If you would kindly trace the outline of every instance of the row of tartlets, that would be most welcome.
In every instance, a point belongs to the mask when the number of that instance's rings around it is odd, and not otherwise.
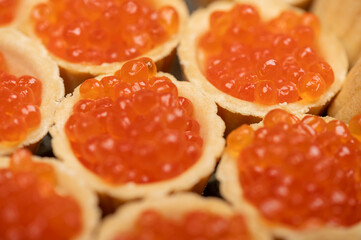
[[[295,125],[303,129],[302,136],[317,136],[318,127],[308,122],[297,125],[303,118],[302,113],[320,113],[340,89],[344,81],[347,70],[346,55],[341,44],[332,35],[321,30],[316,43],[323,58],[333,69],[334,81],[318,100],[302,101],[265,106],[230,96],[215,87],[206,79],[199,55],[199,40],[209,28],[209,19],[213,11],[222,11],[225,16],[237,3],[220,2],[198,11],[187,21],[188,15],[183,1],[157,1],[158,5],[169,4],[178,11],[178,32],[170,35],[168,41],[143,55],[152,57],[161,70],[180,41],[179,56],[185,75],[191,83],[179,82],[167,73],[155,73],[156,67],[150,58],[141,58],[137,60],[109,63],[93,66],[87,64],[67,62],[47,52],[39,43],[29,39],[11,28],[1,29],[0,49],[6,64],[6,71],[17,76],[32,75],[42,82],[41,103],[39,107],[42,116],[40,125],[20,142],[4,142],[0,145],[1,155],[8,155],[20,147],[35,144],[50,130],[54,154],[64,162],[65,167],[57,162],[54,166],[59,185],[52,186],[59,195],[71,195],[81,207],[82,231],[73,239],[89,239],[94,236],[95,228],[99,220],[99,211],[96,206],[96,192],[104,207],[114,208],[122,203],[137,199],[148,198],[144,201],[125,206],[116,214],[105,221],[99,232],[99,239],[141,239],[141,230],[146,228],[145,224],[156,224],[161,220],[171,225],[173,234],[182,232],[182,227],[175,223],[189,212],[201,213],[203,221],[214,216],[203,216],[204,212],[221,216],[229,221],[223,232],[227,237],[241,237],[233,235],[231,215],[244,214],[243,237],[247,239],[269,239],[276,237],[287,239],[342,239],[347,236],[351,239],[360,237],[359,224],[350,225],[329,221],[312,223],[312,219],[305,226],[288,224],[264,217],[258,210],[250,204],[251,200],[243,198],[237,170],[243,167],[233,165],[239,157],[225,150],[217,176],[221,182],[222,196],[233,204],[233,209],[221,201],[184,194],[167,197],[170,193],[193,190],[199,193],[203,190],[224,148],[223,134],[226,126],[230,131],[243,123],[255,122],[261,119],[271,110],[280,107],[299,116],[299,120],[284,113],[275,113],[274,122],[285,124],[287,129]],[[301,11],[278,2],[264,1],[252,1],[264,21],[279,15],[283,10]],[[351,110],[345,110],[339,117],[339,109],[344,109],[350,91],[357,89],[348,82],[346,93],[342,93],[330,109],[337,118],[349,120]],[[340,121],[325,127],[333,139],[346,139],[348,145],[342,147],[353,147],[356,139],[348,132],[341,136],[339,130],[332,130],[344,126]],[[9,168],[16,176],[33,168],[24,163],[24,168],[17,166],[15,161],[21,157],[21,152],[13,156],[13,166]],[[159,211],[163,217],[155,216],[145,223],[137,219],[147,209]],[[32,37],[39,40],[32,28],[32,23],[18,27]],[[64,89],[57,65],[59,65],[67,90],[74,93],[64,98]],[[187,166],[181,162],[186,155],[195,158]],[[357,64],[349,77],[351,83],[357,76]],[[42,177],[48,172],[34,173],[43,187]],[[115,157],[132,153],[119,161],[123,164],[116,165]],[[243,144],[242,127],[239,131],[242,138],[235,137],[236,144]],[[87,81],[72,91],[78,83],[89,77],[96,77]],[[116,179],[121,171],[126,171],[127,178]],[[251,143],[245,137],[247,145],[238,148],[238,154]],[[168,153],[169,159],[162,159],[161,149]],[[154,159],[155,163],[147,163],[146,159]],[[217,104],[219,113],[226,124],[217,115]],[[272,138],[271,143],[277,143],[277,138]],[[211,226],[211,230],[217,231],[217,226]],[[127,165],[128,158],[135,162]],[[9,158],[1,161],[8,165]],[[12,240],[10,232],[6,232],[8,238]],[[101,163],[104,158],[110,165]],[[94,149],[102,149],[98,155]],[[352,129],[352,135],[359,134]],[[208,235],[203,231],[199,236]],[[155,132],[158,127],[161,133]],[[247,11],[253,10],[247,6]],[[98,124],[105,122],[106,126]],[[185,148],[185,152],[178,151]],[[84,123],[77,121],[83,119]]]

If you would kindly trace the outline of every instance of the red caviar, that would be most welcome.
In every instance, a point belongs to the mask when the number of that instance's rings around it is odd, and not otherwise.
[[[292,103],[300,100],[313,101],[318,99],[334,82],[334,74],[332,68],[319,56],[317,41],[320,29],[319,21],[315,15],[308,13],[300,15],[291,11],[284,11],[277,17],[268,21],[262,21],[257,10],[253,6],[236,4],[234,8],[229,11],[215,11],[209,18],[211,29],[200,38],[199,43],[200,50],[204,56],[204,73],[209,82],[222,91],[240,99],[265,105],[271,105],[279,103]]]
[[[41,119],[40,107],[41,101],[42,84],[39,80],[33,77],[24,75],[18,78],[6,72],[7,70],[5,59],[0,52],[0,142],[17,142],[21,141],[32,131],[40,125]]]
[[[220,240],[224,239],[241,240],[248,240],[252,239],[243,218],[239,215],[228,217],[221,216],[213,213],[202,211],[192,211],[187,213],[178,220],[169,219],[154,210],[149,210],[142,213],[137,220],[133,229],[126,233],[119,234],[114,240],[134,240],[147,239],[151,240],[162,239],[181,239],[194,240],[198,239],[209,240]]]
[[[73,0],[57,0],[38,4],[32,11],[32,15],[35,31],[47,48],[55,55],[65,60],[76,63],[82,62],[95,64],[119,62],[131,59],[146,53],[155,47],[166,41],[174,34],[178,31],[179,19],[178,14],[174,8],[169,6],[165,6],[155,9],[151,0],[97,0],[93,1]]]
[[[15,17],[18,5],[18,0],[0,0],[0,26],[6,25],[11,23]]]
[[[153,61],[147,57],[127,62],[114,76],[103,77],[100,81],[94,79],[90,79],[84,82],[79,88],[81,99],[73,106],[73,113],[68,120],[65,127],[66,134],[71,143],[74,152],[84,166],[111,183],[124,183],[128,182],[145,183],[160,181],[172,178],[184,172],[197,161],[201,154],[203,141],[200,135],[200,125],[193,117],[193,106],[189,99],[179,96],[177,88],[167,77],[155,77],[156,67]]]
[[[350,121],[350,130],[345,123],[335,120],[327,122],[320,117],[310,115],[300,119],[280,109],[276,109],[268,113],[263,121],[264,125],[256,130],[247,130],[253,134],[244,134],[244,126],[231,134],[241,133],[238,138],[244,137],[248,144],[239,151],[238,166],[244,197],[259,209],[263,216],[267,219],[287,225],[294,228],[303,228],[328,225],[333,226],[353,226],[361,221],[361,147],[360,142],[352,135],[359,136],[361,131],[360,116]],[[228,138],[228,149],[235,150],[237,142]]]
[[[11,158],[10,165],[8,168],[0,168],[0,239],[8,240],[13,239],[19,239],[28,240],[32,239],[43,240],[47,239],[58,240],[64,240],[71,239],[79,233],[82,227],[81,216],[81,210],[79,206],[70,196],[62,195],[56,192],[57,178],[54,170],[52,166],[48,164],[40,162],[33,162],[30,151],[22,149],[15,152]]]

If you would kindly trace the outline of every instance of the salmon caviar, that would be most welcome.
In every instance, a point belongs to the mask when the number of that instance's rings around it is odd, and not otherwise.
[[[18,4],[18,0],[0,0],[0,26],[6,25],[11,23],[13,20],[15,16]]]
[[[116,240],[136,240],[147,239],[151,240],[162,239],[181,239],[194,240],[198,239],[209,240],[224,240],[228,239],[241,240],[248,240],[252,239],[247,228],[243,218],[239,215],[235,215],[231,217],[224,217],[212,213],[201,211],[192,211],[187,213],[178,220],[168,219],[156,211],[154,210],[149,210],[143,212],[138,218],[132,230],[127,233],[123,233],[113,239]]]
[[[90,79],[84,82],[79,88],[81,99],[73,106],[73,113],[69,118],[65,127],[66,134],[71,143],[74,152],[82,164],[104,180],[114,184],[131,182],[140,183],[148,183],[165,180],[178,176],[189,168],[197,161],[201,154],[203,141],[200,135],[200,125],[193,117],[193,106],[189,99],[179,96],[177,88],[167,77],[154,76],[156,69],[154,62],[147,57],[127,62],[114,76],[103,77],[100,81],[94,79]]]
[[[211,14],[209,22],[211,29],[200,37],[198,44],[202,55],[204,73],[209,82],[222,91],[239,99],[264,105],[272,105],[280,103],[293,103],[301,100],[310,101],[315,101],[334,83],[334,74],[332,68],[318,53],[317,41],[320,30],[320,23],[316,16],[310,13],[298,14],[291,11],[284,11],[279,16],[268,21],[262,21],[258,11],[253,6],[236,4],[230,11],[216,11]]]
[[[252,131],[252,137],[244,136],[246,138],[252,138],[251,142],[240,150],[238,160],[238,165],[240,180],[242,186],[244,197],[256,207],[266,219],[295,228],[301,229],[327,225],[332,226],[351,226],[361,222],[361,155],[360,142],[353,135],[359,136],[360,130],[360,116],[350,121],[350,130],[345,123],[335,120],[327,122],[320,117],[310,115],[300,119],[278,108],[268,113],[264,120],[264,126]],[[236,141],[228,140],[228,147],[235,150]],[[236,130],[243,134],[245,130]]]
[[[6,63],[1,53],[0,54],[0,144],[6,142],[10,143],[22,141],[32,131],[40,125],[41,119],[41,115],[39,107],[41,102],[42,83],[37,79],[30,76],[26,76],[16,77],[6,72]]]
[[[179,19],[178,14],[174,8],[169,6],[165,6],[155,9],[151,0],[95,0],[91,1],[77,0],[58,0],[56,1],[49,1],[36,5],[32,12],[32,17],[34,24],[35,31],[50,52],[60,58],[75,63],[90,63],[95,64],[119,62],[134,58],[148,52],[152,49],[168,40],[174,34],[178,31]]]
[[[55,188],[57,184],[56,175],[52,166],[48,164],[39,162],[33,162],[30,151],[24,150],[19,150],[12,155],[9,168],[0,168],[0,239],[7,240],[17,239],[28,240],[32,239],[43,240],[49,239],[56,240],[66,240],[71,239],[79,233],[82,227],[80,206],[70,197],[56,192]]]

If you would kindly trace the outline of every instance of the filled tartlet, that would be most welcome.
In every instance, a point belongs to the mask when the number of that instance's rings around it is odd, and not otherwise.
[[[361,18],[360,14],[361,8],[361,1],[346,0],[342,1],[332,0],[328,1],[324,0],[315,0],[312,5],[311,9],[320,19],[324,27],[335,33],[339,37],[341,41],[344,45],[348,56],[349,61],[351,66],[353,66],[361,56],[361,25],[360,27]]]
[[[223,197],[237,207],[248,213],[248,217],[254,219],[260,224],[269,229],[277,239],[356,239],[360,237],[361,231],[361,197],[360,173],[361,151],[360,137],[361,129],[361,115],[353,117],[348,126],[342,121],[310,115],[293,115],[281,109],[276,109],[269,112],[261,123],[253,125],[243,125],[231,133],[227,139],[227,147],[223,155],[217,171],[217,177],[220,181],[220,190]]]
[[[225,127],[223,122],[216,114],[216,105],[194,89],[191,84],[184,82],[177,82],[171,75],[163,73],[156,73],[156,66],[150,58],[141,58],[125,63],[122,68],[113,75],[101,76],[96,79],[87,80],[77,88],[72,96],[66,98],[61,104],[56,113],[55,119],[55,125],[50,131],[53,137],[52,145],[55,155],[76,171],[91,187],[101,194],[123,201],[196,188],[202,190],[214,168],[224,146],[223,132]]]
[[[220,199],[210,198],[205,198],[190,193],[186,194],[178,194],[168,197],[156,198],[130,204],[120,208],[115,214],[106,218],[100,228],[98,240],[118,240],[155,239],[189,239],[187,240],[200,239],[208,240],[215,239],[260,240],[271,239],[267,233],[260,228],[256,228],[253,222],[246,219],[238,212]]]
[[[41,42],[56,60],[62,71],[62,75],[66,81],[66,87],[69,93],[85,79],[102,74],[113,73],[120,68],[125,61],[139,57],[148,56],[152,58],[160,68],[169,66],[176,47],[179,41],[180,34],[183,30],[188,13],[184,0],[169,1],[165,0],[109,0],[103,1],[61,0],[57,1],[35,0],[32,5],[24,31]]]
[[[190,19],[178,51],[185,76],[219,105],[221,115],[231,129],[245,121],[254,122],[261,119],[269,110],[280,107],[294,113],[304,113],[308,112],[317,113],[328,103],[340,88],[347,70],[347,59],[342,46],[333,35],[325,32],[320,26],[318,19],[313,15],[291,7],[278,1],[266,1],[258,0],[249,5],[239,1],[235,3],[225,2],[217,2],[204,9],[196,11]]]
[[[15,30],[10,29],[0,29],[0,136],[0,155],[6,155],[23,146],[33,146],[44,137],[53,121],[53,115],[58,102],[64,96],[64,88],[63,83],[59,75],[59,70],[55,63],[50,58],[42,47]]]
[[[52,159],[43,159],[32,156],[28,150],[20,149],[15,152],[11,157],[0,157],[0,238],[4,240],[17,239],[35,239],[40,240],[44,239],[65,240],[86,240],[93,239],[94,235],[94,230],[99,218],[99,214],[97,208],[97,201],[94,193],[89,191],[82,182],[75,178],[74,173],[65,168],[62,164]]]

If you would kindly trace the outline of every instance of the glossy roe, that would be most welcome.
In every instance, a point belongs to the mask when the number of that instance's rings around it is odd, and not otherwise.
[[[247,101],[265,105],[271,105],[281,103],[292,103],[300,100],[315,101],[334,83],[334,73],[329,64],[323,60],[318,51],[318,37],[320,30],[319,21],[315,15],[308,13],[300,14],[290,11],[284,11],[279,16],[264,22],[254,6],[237,4],[230,11],[216,11],[211,14],[209,21],[211,28],[199,40],[200,53],[202,57],[204,73],[209,82],[222,91],[234,97]]]
[[[276,109],[268,113],[263,122],[264,126],[255,130],[245,125],[231,133],[227,140],[229,153],[238,159],[239,176],[245,198],[258,208],[262,215],[269,220],[283,224],[293,228],[311,228],[319,226],[353,226],[361,221],[361,181],[360,174],[361,154],[360,143],[356,138],[360,136],[361,129],[360,116],[354,118],[350,122],[350,128],[343,122],[336,120],[326,121],[320,117],[310,115],[300,119],[280,109]],[[242,139],[242,143],[247,142],[240,149],[238,139]],[[239,154],[234,154],[237,150]]]
[[[19,0],[0,0],[0,26],[8,25],[9,24],[14,20],[19,2]]]
[[[116,184],[129,182],[148,183],[165,180],[178,176],[192,166],[198,159],[201,154],[203,141],[200,135],[200,126],[193,116],[193,105],[189,99],[179,96],[177,88],[168,78],[155,76],[156,67],[153,61],[147,57],[127,62],[114,76],[103,77],[100,81],[93,79],[86,80],[79,88],[81,99],[73,106],[73,113],[68,120],[65,127],[66,134],[72,145],[73,150],[83,165],[106,181]]]

